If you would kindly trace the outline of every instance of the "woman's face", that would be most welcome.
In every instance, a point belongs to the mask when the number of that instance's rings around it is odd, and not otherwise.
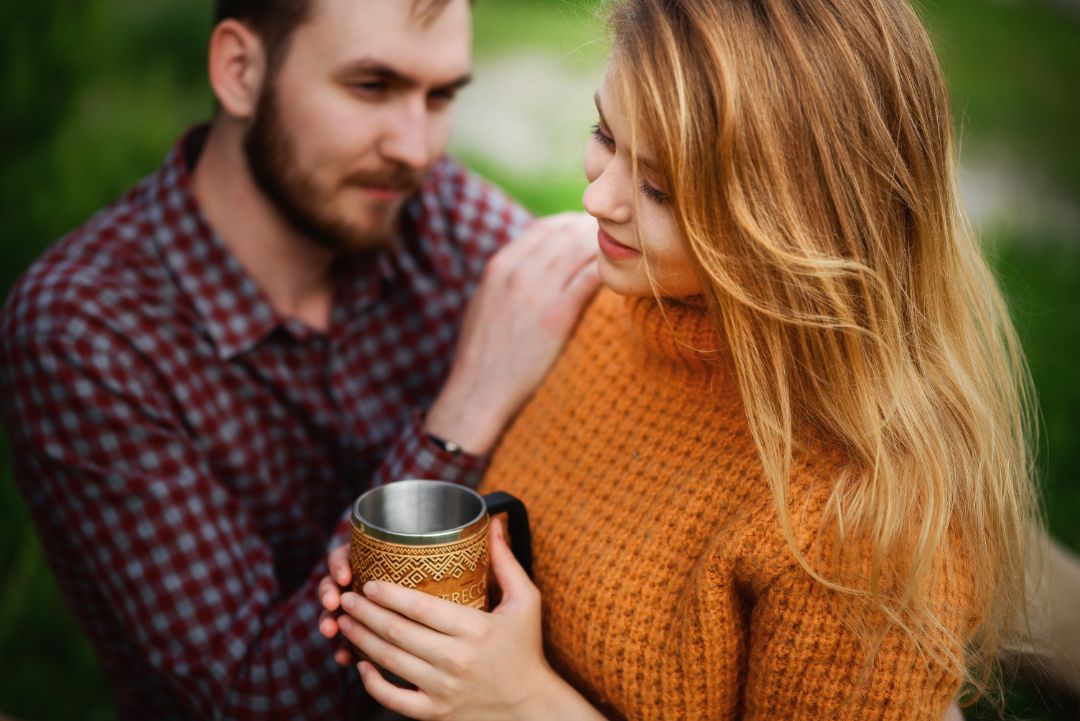
[[[617,76],[617,67],[611,63],[596,97],[599,119],[585,152],[584,167],[589,184],[583,198],[585,210],[598,220],[598,262],[601,278],[609,288],[623,295],[646,296],[655,294],[649,279],[650,273],[657,286],[656,292],[665,297],[684,297],[701,293],[700,283],[693,269],[666,191],[656,180],[656,174],[651,168],[649,147],[637,147],[639,183],[635,185],[632,174],[629,138]]]

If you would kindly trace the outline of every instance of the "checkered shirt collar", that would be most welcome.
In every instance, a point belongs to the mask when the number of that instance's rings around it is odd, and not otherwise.
[[[274,309],[265,293],[208,223],[192,191],[190,168],[201,149],[208,127],[202,124],[189,130],[171,150],[162,166],[147,185],[149,222],[153,233],[153,240],[176,283],[189,298],[222,360],[228,360],[257,346],[280,326],[294,337],[302,339],[318,334],[298,321],[284,317]],[[390,268],[383,257],[373,263],[345,263],[334,305],[335,315],[342,306],[356,310],[376,301]]]

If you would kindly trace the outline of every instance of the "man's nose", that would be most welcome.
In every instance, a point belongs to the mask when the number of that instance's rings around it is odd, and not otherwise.
[[[422,103],[408,102],[394,117],[389,120],[391,124],[382,143],[382,153],[387,159],[404,166],[417,170],[424,170],[430,162],[431,156],[428,139],[429,119],[427,110]]]

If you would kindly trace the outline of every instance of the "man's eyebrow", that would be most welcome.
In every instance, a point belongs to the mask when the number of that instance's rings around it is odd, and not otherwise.
[[[362,58],[344,64],[336,74],[340,77],[371,76],[397,86],[409,88],[419,87],[421,83],[413,77],[377,60],[369,58]],[[444,92],[458,90],[471,82],[472,78],[471,74],[466,73],[446,83],[436,86],[433,90]]]

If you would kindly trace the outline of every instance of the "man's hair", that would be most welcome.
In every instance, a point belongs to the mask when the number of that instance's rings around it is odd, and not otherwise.
[[[272,72],[285,55],[293,31],[310,17],[315,0],[215,0],[215,24],[227,19],[234,19],[246,23],[260,36],[266,49],[268,62]],[[413,12],[423,23],[427,23],[441,12],[451,0],[411,0]]]
[[[274,69],[285,54],[293,30],[309,18],[311,10],[312,0],[215,0],[215,25],[227,19],[234,19],[246,23],[260,36],[266,49],[268,64]]]

